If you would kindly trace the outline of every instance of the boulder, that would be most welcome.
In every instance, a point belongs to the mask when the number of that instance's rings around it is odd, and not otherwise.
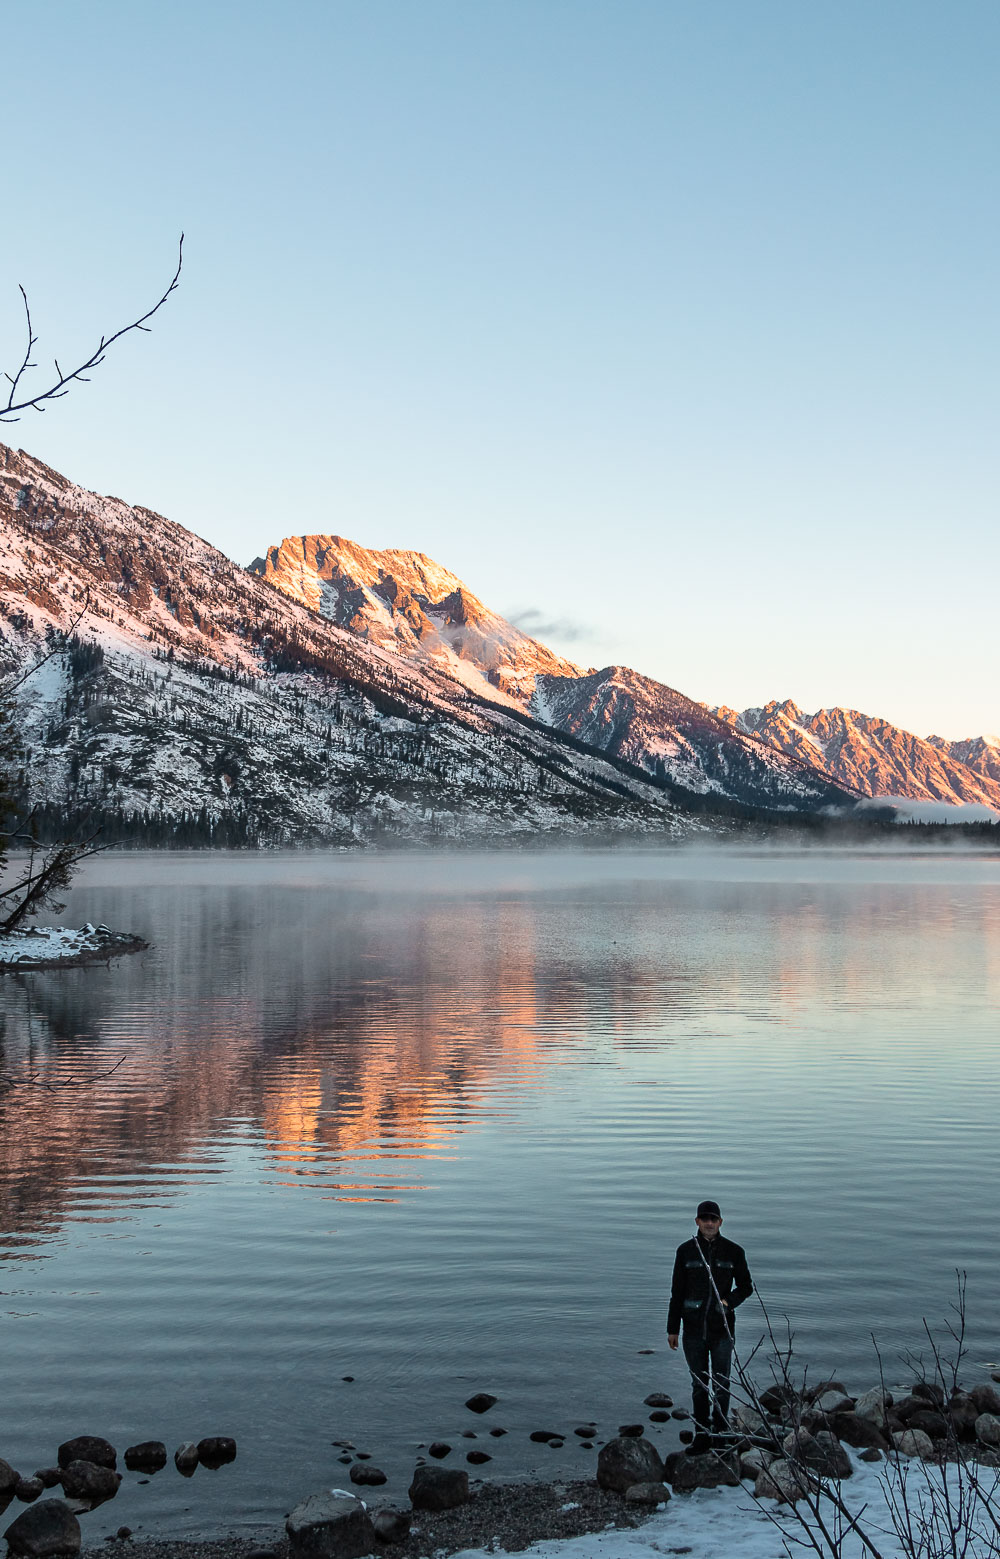
[[[475,1394],[466,1401],[465,1406],[470,1410],[478,1414],[482,1414],[491,1408],[499,1400],[496,1396],[483,1392]]]
[[[992,1385],[980,1384],[971,1388],[969,1395],[981,1414],[990,1414],[1000,1416],[1000,1394]]]
[[[368,1486],[378,1486],[384,1484],[388,1481],[385,1472],[374,1466],[364,1463],[355,1463],[350,1467],[349,1474],[350,1481],[357,1485]]]
[[[175,1451],[173,1460],[178,1471],[188,1475],[192,1474],[198,1465],[199,1459],[197,1443],[189,1442],[183,1442]]]
[[[737,1487],[740,1481],[740,1457],[734,1452],[723,1454],[709,1452],[703,1455],[683,1455],[673,1462],[670,1471],[670,1481],[675,1492],[688,1492],[698,1489],[710,1489],[720,1487]]]
[[[770,1465],[777,1457],[775,1452],[759,1446],[753,1445],[740,1454],[740,1472],[741,1478],[750,1478],[755,1479],[763,1469]]]
[[[57,1453],[57,1460],[60,1468],[64,1468],[74,1461],[83,1461],[114,1470],[117,1465],[117,1457],[115,1449],[106,1439],[94,1436],[79,1436],[59,1445]]]
[[[904,1426],[908,1425],[910,1418],[916,1413],[926,1411],[928,1404],[925,1397],[911,1393],[893,1404],[893,1412],[898,1419],[902,1421]]]
[[[861,1449],[876,1448],[882,1450],[888,1449],[889,1443],[885,1435],[874,1419],[860,1415],[855,1411],[836,1415],[833,1425],[834,1432],[841,1441],[854,1448]]]
[[[7,1497],[13,1494],[21,1475],[9,1464],[0,1458],[0,1498]]]
[[[44,1491],[45,1486],[41,1478],[36,1475],[36,1477],[19,1479],[14,1491],[16,1498],[25,1503],[30,1503],[39,1498]]]
[[[67,1498],[71,1500],[84,1500],[96,1505],[115,1496],[123,1476],[109,1467],[82,1460],[75,1460],[62,1468],[62,1487]]]
[[[211,1436],[202,1438],[197,1445],[198,1456],[201,1464],[211,1469],[220,1467],[233,1461],[237,1453],[237,1446],[234,1438],[226,1436]]]
[[[656,1409],[649,1413],[649,1421],[653,1423],[664,1423],[670,1421],[670,1415],[669,1411],[661,1409]]]
[[[467,1462],[474,1465],[481,1465],[489,1462],[493,1458],[487,1453],[480,1450],[474,1450],[467,1453],[466,1458]],[[557,1442],[550,1442],[550,1445],[555,1445]]]
[[[431,1443],[428,1449],[428,1454],[436,1459],[442,1459],[450,1454],[452,1447],[448,1443],[440,1441],[436,1441]]]
[[[45,1489],[50,1489],[57,1486],[61,1483],[61,1469],[49,1467],[36,1470],[34,1476],[41,1480]]]
[[[934,1453],[934,1448],[932,1440],[924,1431],[917,1429],[907,1429],[893,1433],[892,1440],[896,1450],[899,1454],[909,1457],[915,1457],[925,1461],[933,1459]]]
[[[980,1412],[970,1394],[962,1391],[956,1391],[949,1402],[947,1410],[957,1438],[972,1438],[975,1433],[975,1424]]]
[[[976,1419],[975,1430],[977,1439],[983,1444],[995,1449],[1000,1447],[1000,1415],[985,1412]]]
[[[563,1436],[559,1432],[543,1430],[537,1430],[530,1433],[529,1438],[532,1442],[539,1443],[548,1443],[554,1440],[562,1440]]]
[[[663,1481],[663,1463],[656,1449],[650,1441],[642,1437],[619,1436],[602,1447],[598,1457],[596,1477],[599,1486],[622,1493],[635,1484]]]
[[[468,1473],[463,1469],[424,1466],[416,1467],[408,1492],[411,1503],[416,1509],[443,1510],[456,1507],[467,1502],[470,1496]]]
[[[671,1496],[669,1488],[662,1482],[645,1482],[633,1484],[625,1492],[625,1498],[627,1503],[649,1506],[655,1506],[667,1502]]]
[[[869,1463],[878,1462],[882,1460],[882,1451],[876,1447],[869,1447],[859,1452],[859,1460]]]
[[[644,1405],[651,1408],[668,1409],[673,1406],[673,1399],[669,1396],[663,1393],[657,1392],[652,1392],[644,1400]]]
[[[295,1507],[286,1520],[285,1527],[289,1540],[289,1552],[293,1559],[361,1559],[372,1552],[376,1540],[372,1521],[362,1502],[349,1494],[324,1492],[312,1495]]]
[[[644,1435],[645,1425],[641,1423],[631,1423],[629,1424],[623,1424],[618,1426],[618,1435],[621,1437],[632,1437],[639,1438]]]
[[[763,1435],[769,1432],[767,1421],[754,1407],[746,1404],[737,1404],[730,1411],[729,1420],[732,1428],[735,1432],[747,1435]]]
[[[918,1381],[913,1385],[912,1392],[914,1396],[921,1397],[938,1407],[943,1406],[945,1399],[945,1392],[940,1383],[932,1381]]]
[[[780,1417],[786,1409],[799,1400],[797,1391],[788,1383],[775,1384],[760,1393],[759,1400],[760,1405],[764,1412],[775,1417]]]
[[[850,1458],[833,1433],[820,1430],[814,1436],[804,1437],[800,1445],[798,1461],[812,1472],[823,1478],[839,1480],[852,1476],[853,1468]]]
[[[922,1430],[933,1438],[940,1438],[948,1434],[949,1426],[948,1420],[943,1413],[931,1407],[929,1403],[923,1411],[911,1414],[907,1422],[907,1428]]]
[[[373,1514],[372,1521],[376,1540],[381,1543],[395,1543],[404,1542],[409,1535],[411,1526],[411,1513],[392,1507],[384,1507]]]
[[[163,1468],[167,1461],[167,1452],[165,1444],[159,1441],[145,1441],[128,1447],[124,1453],[125,1467],[130,1470],[154,1472]]]
[[[4,1531],[10,1555],[26,1556],[26,1559],[54,1559],[59,1556],[79,1554],[81,1546],[81,1530],[77,1518],[64,1501],[59,1499],[47,1499],[33,1505],[21,1513]]]
[[[780,1503],[792,1504],[808,1493],[819,1490],[815,1478],[801,1466],[780,1457],[763,1469],[757,1478],[754,1490],[754,1498],[771,1498]]]
[[[855,1402],[853,1412],[858,1418],[871,1420],[881,1428],[885,1428],[887,1409],[892,1406],[893,1400],[892,1396],[880,1387],[873,1387],[859,1396]]]
[[[843,1396],[847,1396],[847,1389],[843,1382],[836,1380],[823,1380],[809,1387],[805,1394],[806,1401],[814,1403],[821,1397],[830,1392],[836,1392]]]
[[[854,1408],[854,1400],[841,1391],[829,1390],[815,1400],[813,1406],[819,1412],[829,1416],[838,1413],[850,1411]]]

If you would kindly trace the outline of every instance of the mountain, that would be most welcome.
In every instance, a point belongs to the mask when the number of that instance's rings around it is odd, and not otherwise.
[[[366,549],[340,536],[306,535],[289,537],[249,564],[249,569],[319,615],[371,643],[443,670],[491,699],[526,707],[537,674],[581,675],[581,668],[562,658],[483,605],[457,577],[420,552]]]
[[[543,834],[640,833],[679,838],[705,827],[684,816],[665,789],[628,765],[545,728],[514,705],[487,701],[433,656],[405,657],[330,621],[233,562],[189,531],[152,511],[85,491],[26,453],[0,445],[0,671],[40,666],[16,691],[22,758],[15,779],[44,827],[86,817],[101,824],[105,841],[126,838],[184,844],[458,838],[492,840]]]
[[[693,795],[710,795],[770,809],[812,810],[843,806],[857,799],[808,760],[791,756],[734,728],[679,692],[621,666],[589,671],[561,658],[485,606],[459,578],[419,552],[367,549],[336,535],[289,536],[249,567],[287,596],[371,643],[395,650],[420,666],[447,671],[471,689],[524,710],[542,723],[601,750]]]
[[[948,742],[935,736],[924,740],[881,719],[854,710],[836,707],[806,715],[791,699],[741,711],[720,707],[714,712],[737,730],[766,739],[770,744],[824,771],[833,781],[874,797],[901,797],[958,804],[979,804],[1000,810],[1000,739],[978,738],[963,742]]]

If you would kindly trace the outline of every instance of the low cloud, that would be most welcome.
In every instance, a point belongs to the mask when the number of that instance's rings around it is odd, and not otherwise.
[[[598,637],[590,625],[563,618],[553,618],[534,606],[507,613],[507,619],[524,633],[539,639],[555,637],[565,642],[596,642]]]

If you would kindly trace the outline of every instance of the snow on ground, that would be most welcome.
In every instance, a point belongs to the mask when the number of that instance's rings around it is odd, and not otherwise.
[[[88,923],[81,928],[32,926],[0,937],[0,968],[31,968],[41,966],[54,966],[88,960],[93,957],[109,957],[118,952],[134,950],[146,944],[127,934],[112,932],[107,926]]]
[[[659,1559],[665,1555],[685,1555],[692,1559],[782,1559],[784,1530],[794,1539],[804,1535],[796,1517],[770,1499],[755,1503],[748,1485],[675,1495],[642,1526],[630,1529],[611,1529],[574,1538],[539,1541],[524,1551],[528,1559]],[[927,1496],[930,1479],[940,1479],[939,1469],[901,1458],[901,1475],[888,1463],[868,1464],[853,1459],[855,1474],[839,1486],[852,1513],[860,1516],[861,1524],[872,1536],[883,1559],[902,1559],[906,1552],[894,1528],[885,1496],[886,1480],[898,1490],[900,1475],[905,1478],[909,1508],[914,1511]],[[859,1539],[852,1534],[843,1541],[843,1559],[861,1559],[865,1551]],[[974,1539],[966,1551],[968,1559],[984,1559],[991,1551],[987,1542]],[[490,1553],[503,1552],[498,1548],[463,1551],[451,1559],[489,1559]],[[987,1491],[1000,1492],[1000,1477],[984,1467]],[[779,1529],[765,1511],[779,1516],[784,1528]],[[956,1468],[949,1468],[950,1488],[955,1489]]]

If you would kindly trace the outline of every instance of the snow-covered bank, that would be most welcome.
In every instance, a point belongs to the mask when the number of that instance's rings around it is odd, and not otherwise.
[[[113,957],[145,949],[149,944],[134,934],[111,931],[107,926],[88,924],[80,928],[34,926],[0,937],[0,970],[31,970],[73,967],[92,961],[106,961]]]

